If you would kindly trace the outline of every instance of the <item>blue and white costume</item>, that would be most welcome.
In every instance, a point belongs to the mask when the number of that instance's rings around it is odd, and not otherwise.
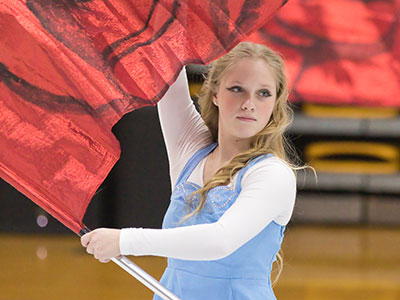
[[[170,88],[158,105],[160,120],[169,158],[172,192],[170,205],[165,215],[162,229],[125,228],[121,230],[120,245],[121,253],[127,255],[152,255],[168,257],[168,266],[160,282],[183,300],[218,299],[235,299],[240,300],[275,299],[271,285],[270,276],[272,264],[280,247],[286,225],[289,221],[294,207],[296,192],[296,180],[293,172],[286,163],[271,154],[259,156],[235,174],[233,180],[229,185],[216,187],[209,191],[204,208],[200,213],[184,222],[178,223],[187,213],[187,198],[194,191],[203,186],[203,173],[205,159],[217,145],[211,141],[211,135],[191,101],[187,86],[186,73],[184,68],[177,80]],[[197,196],[192,203],[191,211],[199,200]],[[155,295],[154,300],[161,299]]]

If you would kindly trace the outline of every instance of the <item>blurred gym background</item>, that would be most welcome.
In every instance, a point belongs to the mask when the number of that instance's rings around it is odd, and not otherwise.
[[[397,1],[334,1],[338,9],[331,9],[317,2],[291,1],[268,27],[259,30],[250,40],[257,41],[261,39],[284,55],[287,59],[292,88],[292,107],[295,113],[293,123],[287,134],[302,161],[314,167],[318,175],[318,182],[312,172],[299,172],[297,200],[292,220],[287,227],[283,244],[284,270],[274,290],[279,300],[294,299],[371,299],[400,300],[400,113],[399,12],[395,10]],[[79,238],[2,179],[0,188],[0,300],[35,299],[151,299],[152,293],[114,264],[101,264],[88,255],[80,245]],[[127,114],[114,126],[113,131],[120,142],[122,151],[121,157],[90,203],[83,222],[90,228],[107,227],[141,227],[160,228],[163,216],[169,203],[170,187],[166,152],[155,107],[146,107]],[[139,257],[132,259],[156,278],[160,277],[165,266],[165,258]],[[191,94],[195,103],[203,78],[204,66],[190,64],[188,71]],[[342,14],[348,18],[354,18],[352,30],[339,21],[315,26],[312,21],[318,10],[337,17]],[[303,24],[300,20],[288,21],[289,12],[297,12],[299,3],[314,13]],[[363,13],[375,20],[376,29],[381,36],[375,36],[369,26],[364,35]],[[339,35],[331,34],[329,26],[337,28]],[[295,50],[303,56],[303,61],[290,52]],[[375,51],[375,44],[386,47],[380,52]],[[293,44],[281,43],[280,35]],[[307,33],[308,42],[298,42]],[[345,43],[348,54],[339,51]],[[372,73],[370,79],[361,78],[368,72]],[[318,30],[324,30],[325,37],[321,37]],[[361,46],[370,50],[364,53]]]

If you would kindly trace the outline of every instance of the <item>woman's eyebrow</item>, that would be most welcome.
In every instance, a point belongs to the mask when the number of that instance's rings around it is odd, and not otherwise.
[[[274,88],[271,84],[264,83],[264,84],[259,85],[263,88]],[[235,83],[242,85],[243,85],[243,83],[237,80],[233,81],[232,80],[231,84],[237,84]]]

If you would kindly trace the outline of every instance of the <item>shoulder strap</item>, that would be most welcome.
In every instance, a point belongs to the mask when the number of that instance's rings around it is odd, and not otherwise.
[[[182,181],[186,181],[194,169],[202,159],[210,153],[217,145],[217,143],[213,143],[197,151],[188,161],[185,165],[178,178],[176,182],[176,184],[178,184]]]

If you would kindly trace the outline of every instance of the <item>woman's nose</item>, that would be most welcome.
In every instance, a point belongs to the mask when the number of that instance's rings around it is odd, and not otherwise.
[[[251,96],[249,96],[246,101],[244,101],[241,107],[242,110],[249,110],[254,111],[254,98],[253,100]]]

